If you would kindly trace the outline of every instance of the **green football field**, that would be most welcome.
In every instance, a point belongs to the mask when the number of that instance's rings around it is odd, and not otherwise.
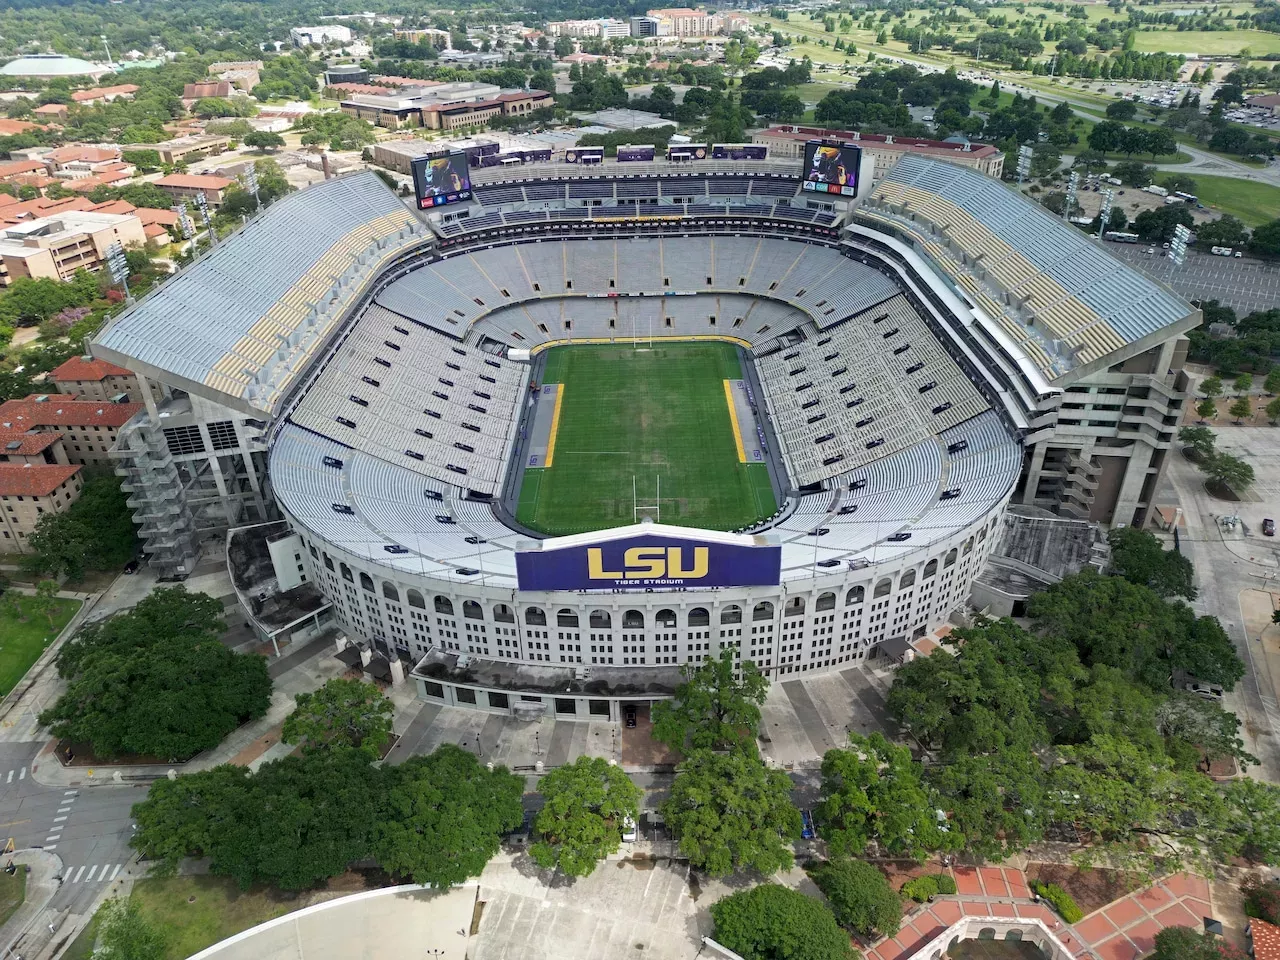
[[[646,349],[607,345],[555,347],[549,353],[541,382],[564,384],[550,468],[526,470],[517,513],[519,522],[552,536],[583,532],[633,523],[633,503],[653,503],[661,477],[661,523],[727,530],[740,528],[774,512],[776,504],[765,464],[740,462],[723,381],[743,376],[736,348],[729,343],[677,343]]]

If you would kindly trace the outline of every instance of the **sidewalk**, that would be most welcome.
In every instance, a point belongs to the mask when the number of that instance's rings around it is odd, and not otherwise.
[[[53,923],[57,929],[56,913],[48,909],[48,905],[60,885],[55,878],[61,875],[63,865],[60,857],[46,850],[19,850],[10,857],[5,855],[2,862],[7,863],[10,859],[21,868],[30,865],[30,873],[26,876],[25,901],[0,929],[0,946],[6,959],[10,956],[35,957],[36,947],[50,937],[46,924]]]

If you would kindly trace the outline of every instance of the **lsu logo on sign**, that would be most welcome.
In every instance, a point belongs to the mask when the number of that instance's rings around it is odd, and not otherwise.
[[[592,581],[641,580],[665,580],[674,581],[699,580],[708,576],[710,565],[709,548],[704,546],[689,547],[667,546],[633,546],[623,553],[622,569],[606,569],[602,548],[595,547],[587,549],[588,576]],[[689,567],[685,566],[686,548],[692,553],[692,558]]]

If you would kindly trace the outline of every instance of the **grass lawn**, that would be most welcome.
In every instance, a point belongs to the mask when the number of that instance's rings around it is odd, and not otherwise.
[[[179,876],[181,877],[143,879],[134,885],[132,896],[139,904],[142,913],[167,933],[167,960],[182,960],[219,941],[258,924],[291,912],[300,905],[296,899],[286,899],[267,889],[259,888],[243,891],[230,879],[210,876]]]
[[[1220,212],[1233,215],[1249,226],[1256,226],[1280,217],[1280,187],[1256,182],[1227,177],[1192,174],[1196,182],[1196,194],[1202,203]]]
[[[653,500],[661,476],[661,522],[728,530],[743,527],[777,508],[765,465],[739,462],[723,380],[742,377],[736,346],[725,343],[678,343],[639,350],[626,346],[573,346],[552,348],[542,382],[564,384],[551,468],[526,471],[517,514],[519,521],[546,533],[561,535],[633,523],[633,483],[640,502]]]
[[[92,954],[102,914],[98,910],[61,956],[60,960],[89,960]]]
[[[1163,52],[1178,54],[1232,55],[1241,53],[1246,48],[1256,55],[1280,53],[1280,34],[1254,30],[1212,31],[1192,31],[1158,30],[1137,32],[1135,39],[1135,50],[1142,52]]]
[[[80,601],[55,597],[51,623],[46,615],[35,612],[35,597],[25,596],[18,600],[27,621],[13,617],[8,611],[0,609],[0,696],[7,695],[22,678],[44,649],[48,641],[52,641],[81,606]]]
[[[0,870],[0,926],[7,922],[22,904],[25,898],[25,885],[26,875],[24,870],[19,869],[11,876]]]

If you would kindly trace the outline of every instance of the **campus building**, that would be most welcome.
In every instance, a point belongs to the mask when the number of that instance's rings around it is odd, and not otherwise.
[[[861,133],[835,129],[794,125],[778,125],[752,134],[752,143],[768,145],[770,157],[800,160],[803,156],[806,144],[815,139],[838,139],[856,143],[875,163],[874,177],[879,180],[905,153],[912,153],[969,167],[995,179],[1002,176],[1005,153],[993,145],[971,143],[963,138],[951,140],[936,140]]]
[[[117,243],[126,248],[144,246],[147,240],[142,222],[133,214],[115,214],[84,210],[64,210],[55,215],[28,220],[0,227],[0,286],[7,286],[20,277],[70,280],[78,270],[98,271],[104,266],[109,250]]]

